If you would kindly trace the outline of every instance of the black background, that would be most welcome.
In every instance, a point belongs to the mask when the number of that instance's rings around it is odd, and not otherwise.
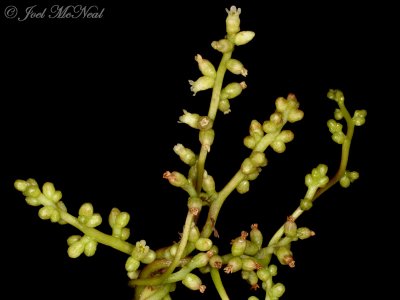
[[[229,241],[257,222],[267,241],[297,206],[305,193],[304,176],[320,163],[328,164],[330,177],[334,174],[340,160],[340,146],[332,142],[325,122],[334,116],[335,103],[325,97],[329,88],[342,89],[349,110],[368,109],[367,124],[355,130],[348,169],[360,171],[360,178],[348,190],[335,186],[319,199],[313,209],[299,218],[298,225],[312,228],[317,233],[314,238],[293,244],[296,268],[279,267],[277,279],[286,285],[286,293],[282,299],[352,299],[372,292],[367,286],[372,266],[364,262],[370,258],[371,234],[375,226],[371,219],[374,199],[370,197],[371,182],[370,171],[371,149],[369,116],[376,71],[382,58],[375,45],[383,41],[380,10],[369,4],[350,6],[338,3],[309,5],[286,2],[262,5],[254,1],[195,1],[188,3],[152,3],[109,5],[94,1],[71,4],[96,5],[105,12],[101,19],[30,19],[23,21],[1,17],[3,37],[3,96],[0,113],[2,149],[0,166],[3,236],[2,240],[3,282],[14,298],[79,299],[102,297],[117,299],[132,299],[132,293],[124,268],[126,255],[99,244],[95,257],[72,259],[67,256],[66,238],[78,231],[67,225],[62,226],[38,219],[37,208],[26,205],[22,195],[12,187],[16,179],[34,178],[41,184],[49,180],[61,191],[69,212],[76,215],[81,204],[90,200],[103,217],[102,230],[107,231],[107,216],[112,206],[131,213],[131,243],[144,238],[154,250],[178,240],[186,213],[185,193],[169,185],[161,176],[165,170],[186,172],[187,168],[171,150],[179,142],[198,152],[197,132],[176,122],[184,109],[201,114],[207,114],[210,91],[200,92],[193,98],[188,81],[201,75],[193,58],[197,53],[217,64],[221,55],[210,47],[211,42],[224,37],[226,11],[232,4],[241,7],[242,30],[253,30],[257,34],[250,44],[236,48],[233,57],[240,59],[249,71],[246,81],[248,88],[236,99],[232,100],[232,113],[225,115],[218,113],[215,126],[216,138],[205,167],[215,179],[219,190],[231,178],[250,151],[241,144],[252,118],[264,122],[274,110],[274,100],[289,93],[296,95],[305,114],[303,121],[288,126],[296,135],[285,153],[279,155],[267,149],[269,164],[244,196],[234,192],[224,206],[217,223],[220,239],[215,241],[223,253],[229,250]],[[222,277],[232,299],[246,299],[253,293],[238,273]],[[180,285],[172,295],[174,299],[219,299],[207,275],[202,277],[207,285],[206,294],[190,291]],[[37,5],[38,10],[51,7],[54,3],[48,2],[22,4],[10,1],[1,6],[14,5],[21,11],[31,5]],[[227,74],[226,82],[243,78]]]

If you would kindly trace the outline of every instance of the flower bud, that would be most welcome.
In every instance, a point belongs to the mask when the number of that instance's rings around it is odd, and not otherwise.
[[[255,32],[251,31],[241,31],[237,33],[234,38],[234,44],[238,46],[240,46],[246,44],[251,41],[254,37],[255,36]]]
[[[231,252],[233,256],[238,256],[243,255],[246,248],[246,242],[247,232],[243,231],[242,230],[241,236],[238,237],[234,239],[231,243],[232,244],[231,248]]]
[[[344,96],[341,90],[335,89],[330,89],[327,94],[327,98],[328,98],[335,101],[339,103],[341,102],[342,104],[344,101]]]
[[[218,255],[213,255],[209,260],[209,265],[213,268],[221,269],[219,268],[221,268],[223,264],[222,257]]]
[[[132,280],[137,279],[139,277],[140,273],[140,271],[136,270],[137,271],[127,272],[127,274],[128,278]]]
[[[246,158],[242,163],[241,168],[241,172],[246,175],[250,174],[255,171],[257,170],[256,167],[253,162],[250,158]]]
[[[199,118],[199,128],[200,130],[204,130],[211,129],[213,125],[213,121],[210,117],[206,116],[203,116]]]
[[[287,220],[284,224],[284,232],[287,237],[291,237],[292,238],[297,236],[297,226],[294,220],[293,216],[289,216],[288,218],[287,216]]]
[[[285,290],[285,286],[281,283],[277,283],[273,285],[270,291],[271,296],[275,299],[279,298],[284,294]]]
[[[232,51],[234,47],[234,44],[230,41],[226,39],[222,39],[218,41],[213,41],[211,44],[212,48],[216,50],[221,52],[222,53],[226,53]]]
[[[67,252],[69,257],[72,258],[76,258],[80,256],[83,252],[85,247],[84,243],[80,242],[82,241],[77,241],[69,246]]]
[[[116,218],[115,221],[115,225],[121,228],[124,227],[126,227],[129,222],[130,218],[130,217],[129,213],[125,212],[121,212]]]
[[[238,271],[241,270],[242,266],[242,260],[239,256],[235,256],[231,258],[230,258],[228,262],[226,267],[224,268],[224,272],[230,274],[228,273],[233,273]]]
[[[237,185],[236,189],[238,193],[243,194],[247,193],[249,190],[250,186],[250,182],[247,180],[243,180]]]
[[[300,208],[305,211],[310,210],[313,205],[312,201],[309,199],[305,198],[300,201]]]
[[[239,83],[237,82],[233,82],[228,84],[221,90],[221,94],[220,95],[221,99],[232,99],[240,95],[243,90],[248,87],[247,86],[246,83],[243,81]]]
[[[200,115],[198,114],[193,114],[183,109],[184,115],[180,116],[178,122],[180,123],[184,123],[195,129],[199,129],[199,125]]]
[[[215,193],[215,183],[214,178],[205,171],[204,173],[202,187],[206,193],[210,194]]]
[[[193,96],[195,96],[197,92],[202,91],[209,89],[211,89],[214,85],[214,78],[207,76],[200,76],[196,81],[190,80],[188,81],[191,86],[190,90],[193,92]]]
[[[210,152],[210,148],[214,141],[215,135],[215,133],[213,129],[210,129],[206,130],[200,130],[199,135],[199,140],[203,147],[209,152]]]
[[[102,220],[101,215],[99,213],[95,213],[89,218],[85,224],[86,226],[94,228],[95,227],[101,224]]]
[[[39,199],[37,198],[29,197],[25,197],[25,201],[28,202],[26,203],[32,206],[37,206],[41,205],[41,203]]]
[[[287,117],[288,122],[293,123],[302,120],[304,116],[304,112],[302,110],[298,109],[295,109],[291,110]]]
[[[282,265],[288,265],[292,268],[295,267],[295,261],[294,261],[292,252],[288,247],[284,246],[280,247],[276,250],[276,255],[279,261]]]
[[[315,235],[315,232],[306,227],[301,227],[297,229],[297,237],[302,240],[310,237]]]
[[[112,208],[112,210],[110,212],[108,219],[109,224],[111,228],[113,228],[115,224],[116,217],[120,214],[120,210],[117,208]]]
[[[120,233],[119,238],[124,241],[128,239],[130,235],[130,229],[125,227],[123,228],[122,228]]]
[[[74,243],[80,240],[81,238],[81,236],[79,235],[70,235],[72,236],[68,237],[67,242],[68,246],[70,246]]]
[[[286,150],[286,146],[285,143],[277,139],[275,139],[271,144],[272,149],[276,152],[278,153],[282,153]]]
[[[39,218],[43,219],[44,220],[50,219],[51,216],[55,209],[54,207],[50,206],[44,206],[39,209],[38,214]]]
[[[254,151],[253,151],[250,156],[250,158],[254,165],[258,167],[265,167],[267,164],[267,160],[264,152]]]
[[[51,215],[50,217],[50,221],[54,223],[57,222],[59,222],[61,218],[60,212],[58,210],[54,210]]]
[[[367,111],[365,110],[355,110],[354,115],[352,119],[354,123],[355,126],[360,126],[364,124],[365,122],[365,118],[367,114]]]
[[[247,258],[242,258],[242,270],[249,271],[257,270],[261,268],[261,265],[258,263],[257,263],[255,259],[251,257],[245,257]]]
[[[27,197],[31,197],[36,198],[40,195],[41,195],[41,192],[38,186],[36,185],[28,185],[24,191],[23,190],[23,195]]]
[[[245,77],[248,75],[248,70],[244,68],[243,64],[238,60],[232,58],[228,60],[226,64],[226,68],[231,72],[236,75],[241,75]]]
[[[227,114],[231,112],[230,107],[230,103],[228,99],[220,99],[218,109],[225,114]]]
[[[93,210],[94,212],[93,205],[90,203],[85,203],[83,204],[82,204],[79,210],[78,214],[81,216],[89,217],[93,215]]]
[[[189,148],[185,148],[182,144],[176,144],[173,148],[173,150],[180,158],[185,164],[187,164],[191,166],[195,164],[196,162],[196,156],[194,152],[190,149]]]
[[[203,59],[201,55],[199,54],[198,53],[195,57],[195,59],[198,63],[199,68],[201,72],[204,76],[208,76],[212,78],[215,78],[216,76],[216,72],[215,68],[212,63],[208,60],[207,59]]]
[[[156,258],[156,252],[154,250],[150,249],[149,250],[147,253],[140,261],[145,264],[149,264],[153,262]]]
[[[272,276],[276,276],[277,274],[277,270],[278,270],[276,265],[272,264],[270,265],[269,265],[268,269],[270,272]]]
[[[259,249],[261,248],[263,241],[263,236],[261,231],[259,230],[258,225],[259,224],[252,224],[251,227],[250,236],[250,240],[257,245]]]
[[[203,252],[196,254],[191,260],[188,265],[189,265],[189,268],[194,268],[192,269],[199,268],[203,267],[207,265],[208,265],[210,257],[209,257],[207,253]]]
[[[271,278],[272,275],[271,274],[269,270],[270,269],[265,268],[261,268],[257,270],[257,275],[260,280],[265,282],[266,281]]]
[[[343,114],[341,110],[338,108],[336,108],[334,112],[334,116],[335,120],[341,120],[343,118]]]
[[[251,256],[253,256],[258,252],[259,248],[254,242],[247,240],[246,241],[246,247],[244,253],[245,254]]]
[[[98,242],[92,239],[86,243],[84,249],[84,254],[89,257],[93,256],[95,253],[97,248]]]
[[[14,188],[21,192],[24,192],[25,190],[29,185],[29,183],[28,182],[24,180],[19,179],[14,182]]]
[[[182,187],[188,184],[188,182],[185,176],[182,174],[176,171],[171,172],[167,171],[163,173],[163,178],[168,180],[171,185],[178,187]]]
[[[55,192],[55,189],[54,184],[50,182],[47,182],[43,184],[42,189],[43,194],[49,199],[53,199],[52,198]]]
[[[226,32],[229,34],[235,34],[239,32],[240,30],[240,18],[239,16],[241,12],[241,10],[240,8],[236,8],[236,6],[231,6],[229,11],[227,8],[226,11],[228,14],[227,18],[226,19]]]
[[[212,240],[208,238],[201,237],[195,242],[195,246],[197,250],[202,251],[206,251],[210,250],[213,244]]]
[[[192,290],[198,290],[202,293],[204,293],[206,286],[201,284],[203,283],[202,282],[200,278],[196,275],[192,273],[188,273],[182,281],[182,284],[188,288]]]

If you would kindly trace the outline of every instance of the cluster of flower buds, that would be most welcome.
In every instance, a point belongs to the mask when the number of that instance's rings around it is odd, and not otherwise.
[[[216,75],[216,71],[214,66],[213,65],[209,60],[205,59],[199,54],[198,53],[195,57],[196,62],[197,61],[199,69],[202,74],[203,75],[196,80],[197,81],[189,80],[189,84],[191,85],[191,91],[193,92],[193,96],[195,96],[197,92],[202,91],[209,89],[211,89],[214,85]]]
[[[345,188],[349,187],[352,182],[359,178],[359,173],[356,171],[349,171],[347,169],[344,173],[344,175],[340,178],[339,182],[341,186]]]
[[[109,225],[112,229],[112,236],[113,236],[122,240],[126,240],[129,238],[130,234],[130,229],[126,227],[129,222],[130,218],[130,217],[129,213],[125,212],[121,212],[118,208],[112,208],[109,215],[108,220]]]
[[[102,220],[102,219],[99,213],[94,213],[93,205],[90,203],[85,203],[83,204],[82,204],[79,210],[79,212],[78,221],[86,226],[91,227],[95,227],[101,224]]]
[[[308,190],[307,194],[305,198],[301,200],[300,204],[300,208],[303,210],[309,210],[312,206],[312,197],[317,189],[324,186],[328,183],[329,179],[327,175],[328,167],[324,164],[319,164],[316,168],[312,169],[312,170],[311,174],[307,174],[305,177],[305,184],[308,188]],[[310,194],[311,196],[307,195]]]
[[[25,197],[26,202],[30,205],[34,206],[38,206],[43,205],[38,212],[39,217],[44,220],[48,219],[53,222],[57,222],[60,224],[67,224],[61,217],[61,212],[66,212],[67,210],[65,204],[61,201],[62,195],[61,191],[55,189],[54,184],[50,182],[45,182],[42,187],[42,192],[40,189],[36,180],[30,178],[25,181],[19,179],[14,182],[14,186],[18,191],[22,192]]]
[[[94,255],[97,248],[98,242],[94,239],[86,235],[82,236],[78,235],[71,235],[67,240],[68,248],[67,252],[69,257],[73,258],[77,258],[78,257],[83,253],[87,256],[89,257]]]
[[[156,253],[154,250],[150,249],[145,240],[141,240],[137,242],[131,254],[126,261],[125,266],[125,268],[127,272],[128,277],[131,279],[136,279],[139,275],[139,271],[140,263],[149,264],[153,262],[156,258]]]

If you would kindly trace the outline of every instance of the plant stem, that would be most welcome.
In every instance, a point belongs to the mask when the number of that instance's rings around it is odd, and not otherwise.
[[[215,122],[216,117],[218,109],[220,99],[220,95],[222,87],[224,76],[226,72],[226,62],[231,58],[233,50],[232,51],[224,53],[221,59],[220,63],[218,67],[214,84],[212,92],[211,100],[209,108],[208,117]],[[204,170],[205,163],[208,152],[205,147],[201,147],[199,157],[197,164],[197,178],[196,187],[197,193],[200,193],[202,186]]]
[[[216,288],[221,298],[221,300],[229,300],[229,296],[228,296],[224,287],[220,276],[219,271],[217,268],[211,268],[210,274],[211,272],[211,277]]]

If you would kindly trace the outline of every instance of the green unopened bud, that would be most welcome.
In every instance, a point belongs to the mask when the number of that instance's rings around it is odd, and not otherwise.
[[[301,227],[297,229],[297,237],[302,240],[310,237],[315,235],[315,232],[306,227]]]
[[[245,158],[241,165],[241,172],[246,175],[250,174],[255,171],[257,170],[257,169],[253,162],[250,158]]]
[[[226,267],[224,268],[224,272],[229,274],[230,273],[234,273],[242,269],[242,259],[238,256],[233,256],[235,257],[230,258],[228,262]]]
[[[251,296],[247,299],[250,300],[258,300],[260,299],[255,296]]]
[[[297,226],[296,224],[293,216],[289,216],[288,215],[287,220],[284,224],[284,232],[287,237],[296,237],[297,235]]]
[[[254,258],[250,257],[245,257],[247,258],[242,258],[242,270],[249,271],[257,270],[261,268],[262,267]]]
[[[291,142],[294,138],[294,133],[290,130],[284,130],[280,132],[277,138],[278,139],[283,142],[286,143]]]
[[[208,265],[209,261],[210,258],[208,254],[204,252],[203,252],[196,254],[191,260],[188,265],[189,267],[194,269],[196,268],[200,268],[205,266]]]
[[[243,194],[247,193],[249,191],[250,187],[250,182],[247,180],[243,180],[237,185],[236,189],[238,193]]]
[[[304,116],[304,112],[302,110],[298,109],[294,109],[290,111],[287,117],[288,122],[293,123],[302,120]]]
[[[336,108],[334,112],[334,118],[337,120],[341,120],[343,118],[343,114],[341,110],[338,108]]]
[[[100,214],[99,213],[95,213],[86,221],[85,225],[92,228],[96,227],[101,224],[102,220],[102,218]]]
[[[70,246],[74,243],[80,240],[81,238],[81,236],[79,235],[72,235],[67,239],[67,243],[69,247]]]
[[[250,149],[254,149],[258,142],[256,138],[252,136],[246,136],[243,140],[244,145],[248,148]]]
[[[281,283],[277,283],[273,285],[270,291],[271,298],[272,297],[277,299],[279,298],[284,294],[285,290],[285,286]]]
[[[190,228],[189,234],[188,241],[191,242],[195,243],[200,237],[200,232],[198,226],[194,225]]]
[[[127,226],[128,222],[129,224],[130,217],[129,213],[125,212],[120,212],[122,213],[119,213],[115,220],[115,225],[121,228]]]
[[[195,242],[195,246],[197,250],[202,251],[206,251],[210,250],[213,244],[212,240],[208,238],[205,238],[201,237]]]
[[[231,112],[230,107],[230,103],[228,99],[220,99],[218,109],[225,114],[227,114]]]
[[[200,213],[203,204],[201,199],[198,197],[190,197],[188,200],[188,208],[191,213],[196,216]]]
[[[269,265],[268,269],[270,272],[272,276],[276,276],[277,275],[277,271],[278,269],[276,265],[272,264],[270,265]]]
[[[86,256],[90,257],[94,255],[96,251],[98,243],[94,240],[92,238],[92,240],[85,244],[84,253]]]
[[[273,133],[277,131],[280,127],[280,126],[276,124],[269,120],[265,121],[264,120],[262,127],[265,133]]]
[[[80,241],[77,241],[69,246],[67,252],[69,257],[73,258],[77,258],[78,257],[83,253],[85,246],[85,244]]]
[[[245,77],[248,75],[248,70],[244,68],[243,64],[238,60],[232,58],[227,61],[226,66],[227,69],[234,74],[239,75],[241,75]]]
[[[93,206],[91,203],[86,203],[82,204],[79,210],[78,214],[81,216],[88,217],[92,216],[94,211]]]
[[[44,206],[40,208],[38,212],[39,217],[44,220],[50,219],[51,216],[55,210],[55,208],[51,206]]]
[[[38,186],[36,185],[28,185],[24,191],[23,190],[23,195],[27,197],[31,197],[36,198],[40,195],[41,195],[41,192]]]
[[[294,261],[292,252],[288,247],[284,246],[277,248],[276,253],[275,253],[279,261],[282,265],[288,265],[292,268],[295,267],[295,261]]]
[[[124,241],[128,239],[130,235],[130,229],[125,227],[126,228],[122,228],[120,233],[119,238]]]
[[[248,87],[247,86],[246,83],[243,81],[239,83],[237,82],[233,82],[228,84],[221,90],[221,94],[220,95],[221,99],[232,99],[240,95],[243,90]]]
[[[311,174],[307,174],[305,177],[305,183],[307,187],[312,188],[318,187],[322,187],[328,183],[329,179],[326,175],[328,168],[325,164],[319,164],[317,167],[312,170]]]
[[[264,152],[257,151],[253,151],[250,156],[250,158],[253,163],[256,167],[265,167],[267,164],[267,159]]]
[[[149,264],[153,262],[156,258],[156,252],[154,250],[150,249],[149,250],[147,253],[140,261],[145,264]]]
[[[24,180],[19,179],[14,182],[14,188],[21,192],[24,192],[25,190],[29,185],[29,183],[28,182]]]
[[[127,275],[129,279],[133,280],[138,278],[140,274],[140,271],[136,270],[136,271],[127,272]],[[162,299],[164,300],[164,298]]]
[[[198,114],[192,114],[185,110],[183,110],[184,114],[183,115],[179,117],[179,119],[178,123],[184,123],[195,129],[199,129],[199,125],[200,115]]]
[[[263,236],[261,231],[259,230],[258,225],[259,224],[252,224],[251,227],[250,236],[250,240],[257,245],[259,249],[261,248],[263,241]]]
[[[238,46],[240,46],[246,44],[251,41],[254,37],[255,36],[255,32],[251,31],[241,31],[237,33],[234,38],[234,44]]]
[[[215,183],[214,178],[205,171],[204,174],[203,178],[203,182],[202,187],[206,193],[210,194],[215,193]]]
[[[312,201],[310,200],[312,199],[304,198],[306,199],[302,199],[300,203],[300,208],[305,211],[310,210],[313,205]]]
[[[218,255],[213,255],[209,260],[209,265],[213,268],[221,269],[220,268],[222,267],[223,263],[222,257]]]
[[[195,164],[196,162],[196,156],[194,152],[190,149],[189,148],[185,148],[182,144],[176,144],[173,148],[173,150],[180,158],[185,164],[187,164],[191,166]]]
[[[354,125],[359,126],[363,125],[365,122],[365,118],[367,114],[367,111],[365,110],[356,110],[352,119],[354,123]]]
[[[198,53],[195,57],[195,59],[198,63],[199,68],[201,72],[204,76],[210,76],[208,77],[215,78],[216,76],[216,72],[215,68],[212,63],[209,60],[202,58],[203,57],[199,54]]]
[[[214,141],[215,135],[215,133],[213,129],[210,129],[206,130],[201,130],[199,133],[199,140],[202,146],[203,147],[208,151],[206,152],[210,152],[210,148]]]
[[[127,260],[125,264],[125,267],[126,271],[130,272],[138,270],[139,266],[140,266],[140,262],[132,257],[131,255]]]
[[[37,206],[41,205],[41,203],[39,199],[37,198],[29,197],[25,197],[25,201],[28,202],[26,203],[32,206]]]
[[[203,283],[202,282],[200,278],[196,275],[192,273],[188,273],[182,281],[182,284],[188,288],[192,290],[198,290],[202,293],[204,293],[206,288],[206,286],[201,284]]]
[[[265,282],[266,281],[270,279],[272,275],[271,274],[268,268],[261,268],[257,270],[257,275],[260,280]]]
[[[351,182],[352,183],[355,180],[359,178],[359,173],[355,171],[353,171],[351,172],[346,170],[344,174],[340,179],[340,185],[345,188],[349,187]]]
[[[344,101],[344,96],[341,90],[335,89],[330,89],[327,94],[327,97],[330,99],[335,101],[339,103],[343,103]]]
[[[228,14],[227,18],[226,19],[226,32],[229,34],[234,34],[240,31],[240,17],[241,10],[240,8],[236,8],[236,6],[231,6],[229,11],[227,8],[226,11]]]
[[[108,220],[110,227],[112,227],[113,228],[115,224],[116,217],[119,215],[120,211],[118,208],[112,208],[112,210],[110,212]]]
[[[286,146],[284,142],[279,140],[275,139],[271,144],[272,149],[276,152],[278,153],[282,153],[286,150]]]
[[[193,96],[195,96],[197,92],[202,91],[209,89],[211,89],[214,85],[214,83],[215,79],[209,76],[200,76],[196,81],[190,80],[189,79],[189,84],[191,85],[190,89],[193,93]]]
[[[59,222],[61,218],[60,212],[58,210],[54,210],[51,215],[50,217],[50,221],[54,223],[57,222]]]
[[[284,112],[288,109],[288,101],[283,97],[278,97],[275,101],[276,110],[279,112],[283,113]]]
[[[43,194],[49,199],[53,199],[52,198],[55,192],[55,189],[54,184],[50,182],[47,182],[43,184],[42,189]]]
[[[213,41],[211,44],[212,48],[222,53],[226,53],[232,51],[234,47],[234,44],[230,41],[226,39],[222,39],[218,41]]]
[[[163,178],[168,180],[171,185],[178,187],[183,187],[188,184],[188,182],[185,176],[182,174],[176,171],[171,172],[167,171],[163,173]]]
[[[246,247],[244,253],[245,255],[254,256],[259,250],[259,249],[258,245],[251,241],[247,240],[246,241]]]
[[[234,239],[231,243],[232,244],[231,248],[231,252],[233,256],[238,256],[243,255],[246,248],[246,239],[248,235],[249,234],[245,231],[242,231],[241,236],[238,237]]]

